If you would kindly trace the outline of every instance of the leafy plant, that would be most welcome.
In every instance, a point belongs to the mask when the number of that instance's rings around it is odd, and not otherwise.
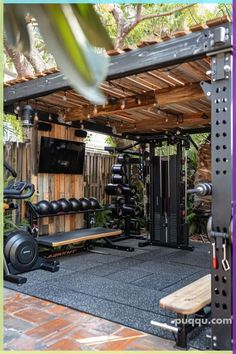
[[[100,51],[94,47],[110,49],[113,47],[112,43],[97,14],[91,4],[16,4],[12,5],[5,5],[4,21],[6,36],[9,44],[25,54],[29,53],[31,49],[31,45],[30,38],[25,19],[29,13],[36,18],[42,35],[48,47],[67,77],[72,86],[86,98],[96,104],[103,104],[105,100],[104,96],[100,90],[100,84],[106,77],[108,65],[108,58]]]
[[[95,226],[98,227],[104,227],[109,220],[110,220],[111,212],[110,210],[103,210],[99,212],[96,215],[96,219]]]
[[[194,195],[188,195],[187,208],[187,220],[189,227],[189,235],[198,234],[206,234],[206,226],[207,222],[206,218],[203,218],[201,214],[198,214],[195,208],[194,203]],[[188,151],[188,188],[194,187],[195,179],[195,175],[197,171],[197,151],[194,146],[191,145],[191,147]],[[207,134],[197,134],[192,136],[193,140],[198,146],[205,142],[208,137]]]
[[[19,230],[23,227],[25,227],[30,226],[29,223],[27,219],[22,219],[19,223],[15,223],[13,220],[13,216],[12,213],[11,213],[4,215],[4,233],[6,233],[6,234],[15,230]]]

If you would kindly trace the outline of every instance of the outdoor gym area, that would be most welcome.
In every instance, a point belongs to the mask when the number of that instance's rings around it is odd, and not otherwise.
[[[156,39],[140,41],[135,49],[128,46],[108,50],[106,55],[109,59],[107,73],[99,88],[105,99],[101,104],[99,94],[89,90],[85,93],[76,89],[66,67],[65,72],[55,67],[30,75],[14,78],[5,82],[4,97],[5,128],[8,133],[4,146],[4,207],[5,225],[4,236],[5,346],[6,350],[210,350],[231,350],[232,344],[232,83],[232,24],[229,16],[225,15],[189,26],[188,31],[180,30]],[[102,151],[93,147],[93,133],[107,137]],[[15,139],[16,131],[22,136],[20,142]],[[118,16],[115,7],[108,10]],[[31,18],[28,23],[35,25]]]

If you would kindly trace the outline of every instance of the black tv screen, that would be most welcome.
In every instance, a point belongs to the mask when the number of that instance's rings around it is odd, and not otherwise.
[[[83,143],[65,140],[57,139],[46,137],[41,137],[39,164],[38,172],[41,173],[79,174],[83,174],[84,159],[85,153],[85,144]]]

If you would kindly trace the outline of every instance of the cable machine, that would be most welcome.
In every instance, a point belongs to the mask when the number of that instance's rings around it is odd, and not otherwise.
[[[187,151],[190,147],[190,143],[188,135],[172,134],[168,134],[167,136],[161,137],[150,142],[150,159],[149,163],[150,185],[149,189],[150,209],[150,240],[139,244],[141,247],[149,244],[181,248],[192,250],[188,243],[187,207]]]

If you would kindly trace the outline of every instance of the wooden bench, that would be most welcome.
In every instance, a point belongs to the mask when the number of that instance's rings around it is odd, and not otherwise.
[[[171,326],[167,324],[162,323],[155,321],[151,321],[151,324],[158,327],[169,330],[177,334],[176,340],[176,344],[178,347],[185,348],[187,347],[187,335],[195,326],[189,325],[187,320],[187,316],[192,315],[204,315],[204,308],[211,303],[211,275],[209,274],[182,288],[168,295],[160,300],[160,308],[177,313],[177,319],[178,327]]]
[[[132,252],[130,251],[135,251],[133,247],[118,245],[108,240],[108,237],[112,237],[121,235],[122,231],[118,229],[113,229],[98,227],[93,228],[85,229],[79,229],[74,231],[68,232],[59,232],[54,234],[43,236],[38,237],[37,240],[38,244],[47,247],[52,248],[70,245],[82,242],[91,242],[97,240],[103,240],[105,243],[96,243],[96,245],[103,247],[107,247]]]

